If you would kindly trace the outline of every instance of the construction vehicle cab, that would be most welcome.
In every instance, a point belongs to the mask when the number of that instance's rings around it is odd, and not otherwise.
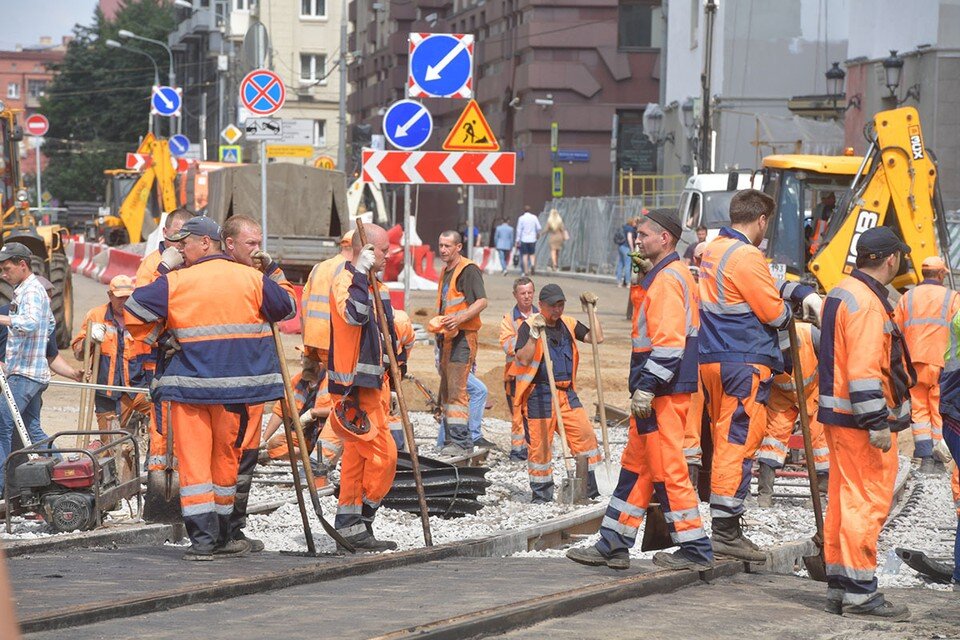
[[[28,247],[33,255],[31,262],[33,273],[46,278],[52,283],[51,306],[56,322],[57,342],[60,348],[67,348],[71,343],[73,316],[72,278],[65,250],[66,239],[69,233],[66,227],[58,225],[39,225],[30,210],[29,196],[23,181],[20,164],[19,145],[23,138],[23,131],[17,120],[20,109],[7,109],[0,101],[0,215],[0,244],[10,241],[16,241]],[[14,295],[12,287],[0,279],[0,306],[12,300]]]
[[[934,157],[924,146],[918,113],[913,107],[906,107],[877,113],[867,137],[871,141],[866,156],[771,155],[763,159],[763,190],[776,201],[775,219],[768,226],[765,251],[768,260],[789,279],[805,281],[827,292],[855,268],[857,240],[863,231],[878,225],[889,226],[912,248],[891,286],[900,290],[922,281],[920,267],[925,258],[940,254],[949,263],[948,237],[937,185],[937,171]]]

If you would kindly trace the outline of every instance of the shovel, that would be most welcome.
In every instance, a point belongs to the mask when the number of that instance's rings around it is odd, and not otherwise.
[[[603,496],[610,496],[616,488],[618,482],[620,470],[619,465],[612,465],[611,460],[606,413],[606,408],[604,400],[601,373],[600,357],[595,330],[597,325],[596,312],[596,307],[594,303],[588,303],[585,309],[588,313],[589,327],[596,381],[598,407],[604,453],[604,464],[602,469],[597,469],[595,474],[599,490]]]
[[[547,372],[553,409],[557,419],[558,430],[561,438],[561,452],[564,462],[566,476],[560,489],[561,501],[569,504],[573,504],[573,497],[577,495],[576,486],[577,479],[572,462],[572,458],[569,449],[561,411],[560,402],[555,380],[552,361],[545,329],[540,336],[542,347],[544,362]]]
[[[789,334],[790,350],[800,423],[803,437],[806,462],[810,485],[812,501],[816,524],[816,533],[812,540],[818,550],[816,554],[803,557],[804,564],[811,578],[816,581],[826,582],[826,571],[823,553],[823,517],[818,478],[816,471],[811,435],[804,391],[804,375],[802,371],[799,349],[799,338],[797,332],[795,320],[791,319],[788,329]]]

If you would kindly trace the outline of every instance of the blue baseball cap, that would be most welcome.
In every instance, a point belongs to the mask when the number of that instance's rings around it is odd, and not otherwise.
[[[221,229],[217,222],[206,216],[197,216],[187,221],[177,233],[171,235],[168,239],[175,242],[182,240],[190,235],[202,236],[206,236],[219,242],[221,238]]]

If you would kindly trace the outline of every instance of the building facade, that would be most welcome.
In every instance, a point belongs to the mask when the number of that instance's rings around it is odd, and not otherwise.
[[[407,2],[351,0],[348,13],[355,30],[349,45],[355,56],[349,67],[351,88],[349,110],[354,125],[351,152],[356,172],[359,146],[369,143],[366,134],[381,134],[382,115],[390,104],[405,97],[409,32],[474,34],[476,41],[473,67],[475,96],[502,150],[518,153],[516,186],[475,188],[475,221],[485,237],[500,216],[514,221],[526,204],[538,212],[552,197],[552,170],[557,165],[564,170],[563,196],[609,195],[617,167],[648,174],[658,173],[656,148],[642,135],[642,113],[647,104],[658,102],[660,75],[660,1],[646,0],[416,0]],[[464,188],[423,185],[416,190],[419,235],[432,243],[442,229],[463,227],[467,216]],[[423,150],[438,150],[467,104],[465,100],[424,98],[433,117],[435,130]],[[618,147],[611,154],[611,128],[617,121]],[[556,122],[558,156],[551,152],[551,129]]]

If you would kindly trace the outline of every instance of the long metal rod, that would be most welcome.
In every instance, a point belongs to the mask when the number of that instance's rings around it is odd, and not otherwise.
[[[99,391],[118,392],[136,394],[148,394],[150,390],[146,388],[98,384],[63,380],[51,379],[48,385],[76,388],[83,390],[92,390]]]

